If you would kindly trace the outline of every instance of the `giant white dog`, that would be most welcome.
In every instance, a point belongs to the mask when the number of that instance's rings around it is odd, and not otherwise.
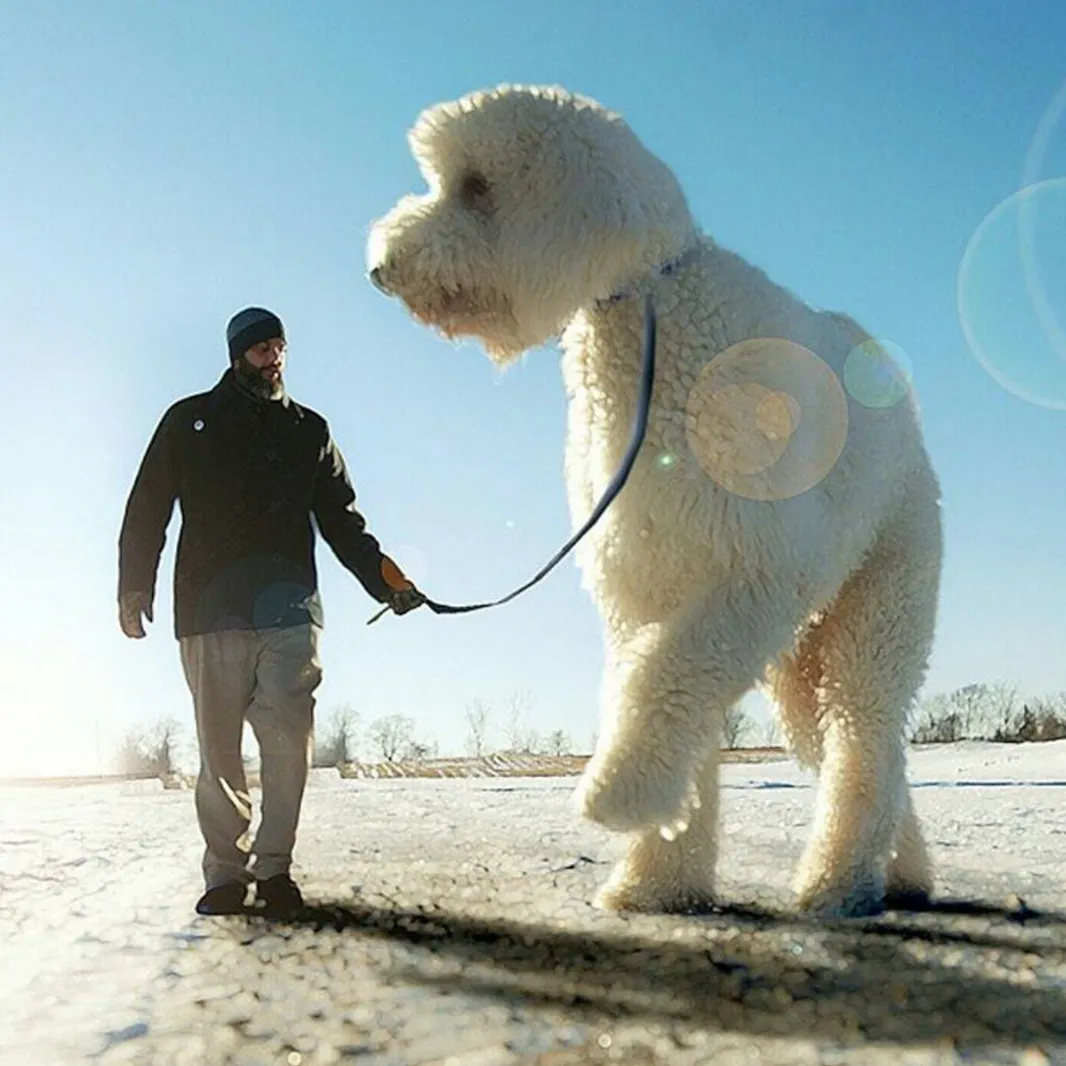
[[[614,112],[562,89],[506,86],[426,109],[409,135],[411,148],[429,187],[426,195],[405,197],[371,229],[368,252],[371,279],[448,338],[473,334],[499,364],[560,335],[569,409],[565,472],[574,523],[585,520],[623,457],[638,399],[645,298],[650,295],[658,322],[657,368],[647,437],[625,489],[577,550],[585,585],[600,610],[607,638],[600,739],[576,794],[583,815],[605,827],[632,834],[627,852],[596,900],[605,909],[688,911],[714,903],[721,723],[725,712],[755,686],[768,685],[794,755],[820,776],[814,827],[795,880],[800,906],[815,914],[840,917],[873,914],[894,898],[923,898],[933,889],[930,864],[906,779],[905,724],[926,670],[936,619],[942,548],[939,492],[906,378],[875,341],[846,316],[814,310],[697,229],[677,180]]]

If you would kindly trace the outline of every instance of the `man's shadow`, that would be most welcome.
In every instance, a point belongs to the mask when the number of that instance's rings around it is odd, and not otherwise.
[[[855,1046],[871,1042],[924,1043],[953,1038],[965,1046],[1025,1046],[1066,1036],[1066,915],[959,900],[929,902],[875,919],[827,922],[753,906],[726,906],[679,922],[703,923],[716,937],[689,936],[686,942],[610,932],[566,931],[533,922],[484,919],[438,909],[418,910],[347,902],[307,906],[298,916],[272,923],[344,935],[383,938],[422,949],[432,956],[461,962],[460,972],[443,976],[415,961],[394,977],[424,985],[566,1010],[590,1022],[613,1018],[648,1023],[681,1021],[724,1032],[832,1041]],[[1000,974],[1034,964],[1062,967],[1053,987],[1023,984]],[[967,931],[967,919],[980,919],[977,930]]]

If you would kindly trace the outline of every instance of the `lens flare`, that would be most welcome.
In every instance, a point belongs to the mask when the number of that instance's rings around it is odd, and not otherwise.
[[[832,470],[843,450],[848,428],[848,402],[839,378],[825,362],[804,346],[779,338],[754,338],[738,343],[719,354],[702,370],[686,401],[686,431],[690,448],[703,469],[719,486],[746,498],[765,501],[789,499],[814,487]]]
[[[986,216],[969,241],[960,265],[957,288],[958,317],[970,351],[990,376],[1012,394],[1034,405],[1066,411],[1066,337],[1061,310],[1066,304],[1066,177],[1029,184],[1005,199]]]
[[[906,397],[911,387],[913,375],[912,363],[902,348],[890,342],[871,338],[864,341],[850,350],[845,360],[843,371],[844,387],[855,400],[864,406],[876,409],[886,409],[894,406]]]
[[[1031,213],[1023,210],[1019,235],[1023,264],[1025,268],[1027,285],[1032,296],[1035,311],[1044,331],[1051,336],[1060,358],[1066,350],[1066,334],[1062,328],[1061,321],[1053,311],[1041,272],[1035,268],[1036,256],[1033,248],[1034,220]],[[1066,149],[1066,138],[1060,135],[1056,140],[1055,136],[1066,113],[1066,83],[1064,81],[1039,120],[1026,156],[1021,187],[1033,186],[1042,180],[1045,164],[1051,148]],[[1066,164],[1066,151],[1060,151],[1059,158],[1051,163],[1049,177],[1062,177]],[[1058,243],[1062,243],[1061,230]]]

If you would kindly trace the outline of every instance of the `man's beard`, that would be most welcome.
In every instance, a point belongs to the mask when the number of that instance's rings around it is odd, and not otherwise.
[[[237,383],[247,392],[259,399],[268,400],[276,400],[282,398],[284,394],[283,376],[279,375],[276,379],[270,379],[259,369],[253,366],[242,356],[233,363]]]

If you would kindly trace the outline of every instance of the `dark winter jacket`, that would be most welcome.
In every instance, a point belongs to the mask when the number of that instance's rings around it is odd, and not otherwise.
[[[312,520],[341,563],[357,577],[369,595],[380,603],[388,600],[389,588],[382,575],[383,553],[356,506],[355,492],[325,418],[287,398],[271,401],[253,397],[240,387],[229,369],[211,391],[178,400],[163,416],[149,444],[130,492],[119,539],[119,594],[137,591],[154,595],[158,567],[175,501],[180,501],[182,519],[174,571],[174,629],[178,637],[230,628],[269,628],[323,621],[314,550],[315,536]]]

